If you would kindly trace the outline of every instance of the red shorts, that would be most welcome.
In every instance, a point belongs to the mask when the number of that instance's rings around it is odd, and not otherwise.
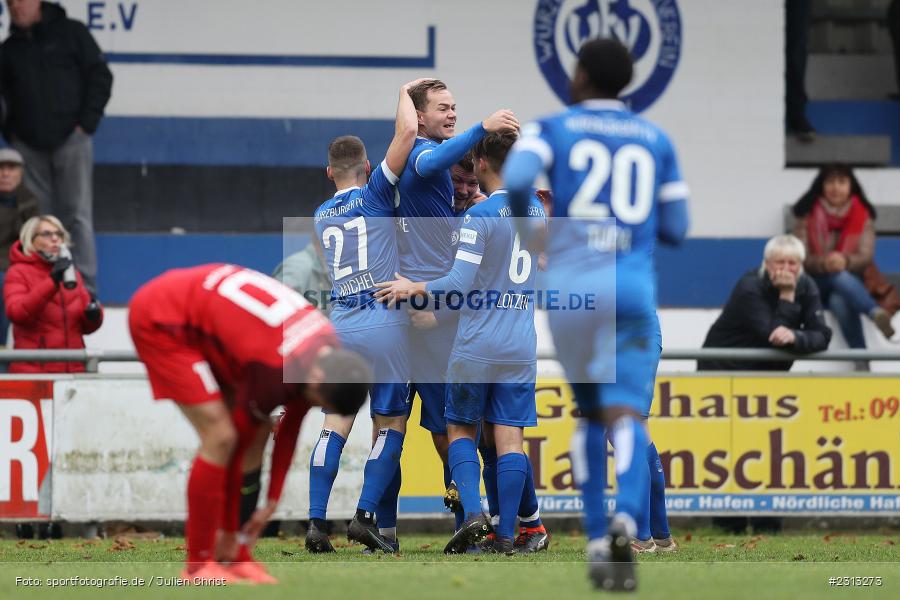
[[[129,315],[129,325],[132,339],[139,357],[146,367],[154,398],[158,400],[172,400],[180,404],[197,404],[222,400],[222,394],[208,363],[198,349],[180,339],[177,332],[163,328],[145,316],[145,312],[132,305]]]

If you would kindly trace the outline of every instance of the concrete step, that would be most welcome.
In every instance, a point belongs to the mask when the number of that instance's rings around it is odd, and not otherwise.
[[[785,162],[787,166],[814,166],[834,162],[843,162],[861,166],[887,166],[891,161],[891,137],[886,135],[818,135],[813,143],[804,143],[791,136],[785,138]]]
[[[811,100],[883,100],[898,91],[892,55],[880,54],[810,54],[808,58],[806,78],[807,93]]]

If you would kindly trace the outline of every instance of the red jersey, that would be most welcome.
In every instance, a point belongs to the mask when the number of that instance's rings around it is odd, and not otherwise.
[[[259,272],[229,264],[209,264],[196,267],[168,271],[140,288],[130,302],[129,324],[138,354],[146,366],[155,397],[188,404],[223,398],[235,412],[243,412],[255,422],[265,421],[278,406],[285,406],[272,460],[272,479],[269,491],[269,498],[278,498],[308,404],[302,395],[288,395],[303,388],[285,383],[283,367],[286,363],[299,365],[304,372],[322,347],[340,345],[328,319],[292,289]],[[242,428],[248,420],[235,415],[235,424]]]

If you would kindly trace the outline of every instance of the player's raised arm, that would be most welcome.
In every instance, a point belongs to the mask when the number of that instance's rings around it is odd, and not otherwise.
[[[530,123],[523,128],[521,136],[511,150],[504,164],[502,175],[505,187],[509,195],[511,209],[514,217],[525,217],[532,194],[532,186],[536,178],[550,167],[552,160],[552,150],[549,144],[542,138],[542,129],[538,123]]]
[[[429,177],[439,172],[447,170],[462,159],[465,154],[487,133],[507,131],[517,131],[519,123],[513,112],[507,109],[502,109],[494,113],[478,124],[459,135],[446,140],[436,148],[423,153],[418,158],[415,165],[416,172],[423,177]]]
[[[413,87],[430,79],[421,78],[404,84],[400,89],[395,124],[395,133],[385,157],[386,166],[393,174],[398,175],[402,172],[409,154],[413,146],[418,128],[417,114],[408,90]]]

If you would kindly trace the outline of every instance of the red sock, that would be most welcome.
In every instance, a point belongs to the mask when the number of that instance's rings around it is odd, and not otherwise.
[[[240,544],[238,552],[235,562],[249,562],[254,560],[252,555],[249,549],[245,544]]]
[[[190,567],[213,559],[213,555],[217,530],[220,526],[224,509],[226,473],[225,467],[212,464],[197,456],[194,461],[189,476],[187,490],[188,516],[185,528],[185,534],[188,552],[188,562]]]

